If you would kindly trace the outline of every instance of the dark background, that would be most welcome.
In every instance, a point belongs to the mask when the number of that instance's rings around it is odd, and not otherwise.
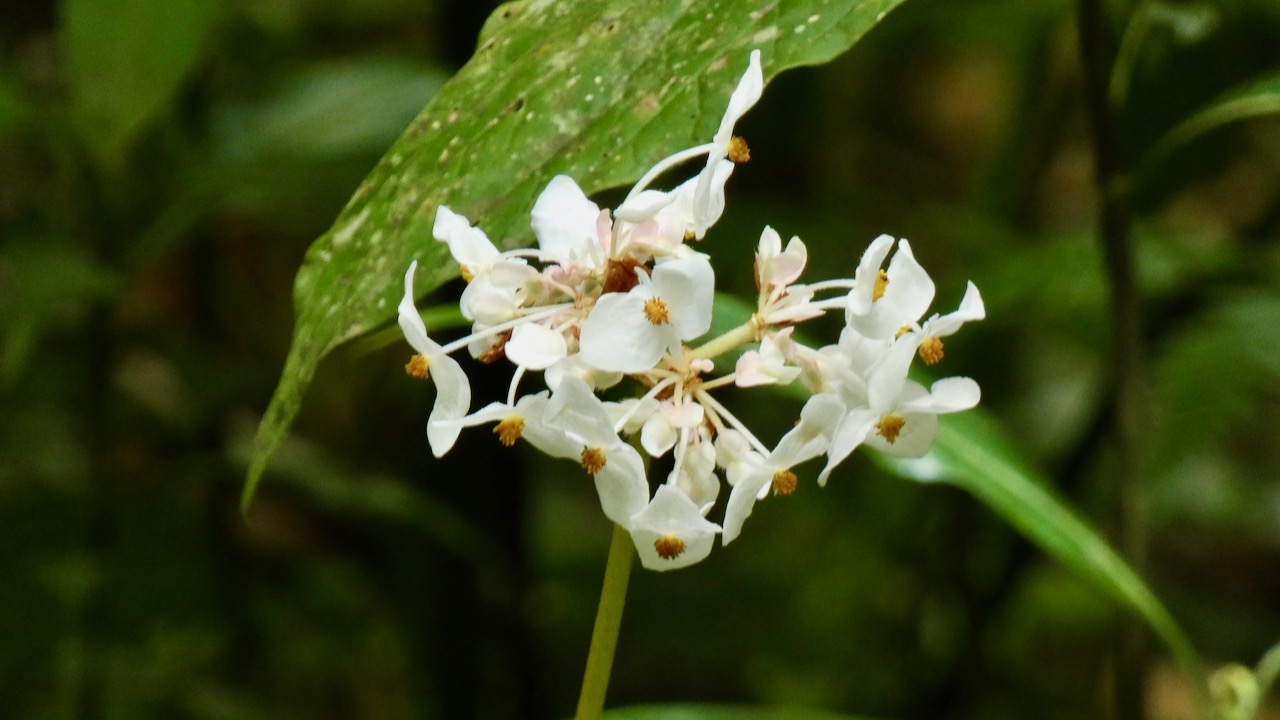
[[[569,464],[497,449],[487,431],[470,431],[445,461],[432,460],[422,431],[432,397],[402,373],[407,346],[341,350],[325,363],[246,520],[237,509],[252,433],[277,379],[292,331],[291,282],[310,241],[323,232],[380,154],[468,55],[492,3],[394,0],[223,0],[183,82],[115,154],[100,150],[68,68],[58,2],[26,2],[0,10],[0,716],[19,718],[451,718],[568,717],[576,700],[609,533],[592,489]],[[740,125],[753,157],[730,181],[727,216],[706,241],[723,288],[751,294],[750,255],[764,223],[807,241],[813,279],[849,274],[866,243],[883,231],[907,238],[939,286],[937,310],[953,310],[971,278],[987,299],[988,319],[948,341],[943,373],[972,375],[1017,444],[1071,502],[1108,533],[1116,530],[1106,288],[1096,239],[1092,159],[1070,3],[1053,0],[912,0],[832,65],[784,73]],[[739,541],[686,572],[634,574],[610,698],[612,705],[680,701],[780,703],[896,718],[1106,717],[1121,611],[1095,589],[1052,562],[964,492],[891,478],[859,454],[819,490],[808,475],[794,497],[760,504]],[[1173,154],[1138,191],[1136,206],[1154,456],[1147,487],[1148,578],[1210,663],[1255,662],[1280,632],[1280,122],[1267,119],[1231,125]],[[1229,87],[1280,66],[1280,3],[1242,0],[1217,7],[1210,31],[1194,43],[1157,29],[1140,54],[1120,135],[1130,163],[1179,120]],[[1192,718],[1186,685],[1156,646],[1146,673],[1151,718]],[[775,438],[794,415],[758,402],[739,410]],[[477,379],[478,394],[506,387],[504,369]],[[1128,6],[1113,2],[1115,39]]]

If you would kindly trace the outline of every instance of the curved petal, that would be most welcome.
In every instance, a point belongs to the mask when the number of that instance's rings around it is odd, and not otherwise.
[[[642,563],[647,569],[661,571],[683,568],[701,561],[709,555],[720,527],[708,521],[703,517],[695,503],[676,487],[664,485],[659,487],[652,501],[632,519],[629,529]],[[676,538],[682,544],[679,553],[665,557],[658,550],[658,542]]]

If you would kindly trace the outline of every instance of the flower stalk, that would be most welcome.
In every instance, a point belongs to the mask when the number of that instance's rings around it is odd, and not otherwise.
[[[575,716],[576,720],[596,720],[602,716],[622,619],[633,558],[635,553],[629,531],[614,523],[601,595],[591,641],[578,704]]]

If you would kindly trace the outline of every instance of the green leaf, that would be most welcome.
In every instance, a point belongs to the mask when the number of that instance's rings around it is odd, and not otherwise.
[[[179,89],[202,56],[208,38],[216,24],[220,8],[219,0],[63,0],[61,13],[63,42],[75,105],[75,112],[83,133],[104,167],[116,167],[138,133],[170,107]]]
[[[932,451],[923,459],[900,464],[905,474],[922,479],[948,482],[970,492],[1048,554],[1142,617],[1166,645],[1206,704],[1203,666],[1190,642],[1166,608],[1127,563],[1090,525],[1075,515],[1041,478],[1018,460],[999,425],[984,412],[977,410],[942,417]],[[910,470],[914,463],[923,473]]]
[[[1242,120],[1280,113],[1280,70],[1256,79],[1230,90],[1193,114],[1169,131],[1152,146],[1139,167],[1138,178],[1147,177],[1165,160],[1179,148],[1202,135],[1227,124]]]
[[[328,231],[313,244],[295,282],[296,328],[282,377],[258,431],[242,501],[248,505],[269,458],[295,416],[319,362],[332,348],[392,320],[405,270],[413,258],[420,260],[419,294],[434,288],[457,274],[444,246],[432,241],[430,231],[437,206],[445,203],[481,226],[497,243],[529,245],[528,214],[539,191],[556,173],[570,174],[588,194],[632,181],[661,157],[711,138],[752,48],[761,48],[766,80],[791,67],[826,62],[852,45],[902,0],[837,0],[824,4],[784,0],[752,10],[653,0],[614,0],[594,3],[512,3],[499,8],[486,24],[476,55],[435,98],[388,151]]]

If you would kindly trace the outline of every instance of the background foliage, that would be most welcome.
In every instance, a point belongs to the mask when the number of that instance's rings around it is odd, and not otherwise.
[[[0,699],[15,718],[564,717],[572,710],[609,533],[591,488],[560,463],[494,452],[491,438],[472,432],[446,461],[431,460],[421,431],[431,397],[401,374],[405,348],[355,343],[321,365],[293,434],[284,440],[247,521],[236,510],[253,434],[290,345],[292,280],[311,240],[323,234],[386,149],[470,53],[491,5],[400,0],[192,0],[69,0],[8,7],[0,23]],[[780,75],[741,125],[754,157],[729,183],[729,212],[707,241],[723,283],[750,292],[750,252],[764,222],[806,239],[819,276],[846,273],[876,233],[904,235],[939,282],[941,306],[954,306],[970,278],[987,296],[989,318],[947,344],[947,372],[977,377],[989,407],[1036,470],[1102,529],[1115,527],[1106,306],[1071,4],[1057,0],[912,0],[830,65]],[[612,703],[709,702],[772,704],[882,717],[1098,717],[1107,706],[1119,610],[1096,587],[1046,558],[971,496],[952,487],[905,482],[862,460],[787,500],[761,505],[740,541],[689,572],[635,575],[613,680]],[[1157,463],[1148,482],[1149,580],[1209,662],[1253,661],[1280,635],[1280,393],[1280,123],[1239,107],[1239,92],[1151,160],[1140,155],[1203,106],[1280,68],[1280,4],[1247,0],[1219,5],[1162,5],[1134,58],[1122,139],[1146,172],[1136,193]],[[1186,684],[1158,652],[1148,666],[1150,716],[1189,718]],[[764,407],[754,423],[783,430]],[[1115,2],[1115,39],[1128,7]]]

